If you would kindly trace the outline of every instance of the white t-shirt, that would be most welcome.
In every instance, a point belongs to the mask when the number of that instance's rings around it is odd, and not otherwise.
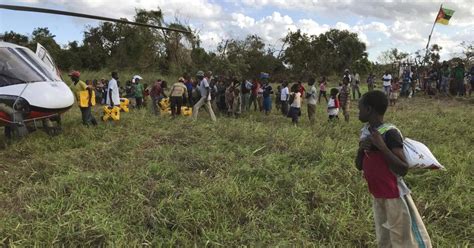
[[[202,78],[204,79],[200,82],[199,86],[199,90],[201,95],[201,97],[204,97],[208,96],[208,100],[211,100],[211,97],[209,93],[208,95],[208,90],[210,91],[211,90],[209,84],[207,80],[207,78]],[[207,87],[208,89],[206,89]]]
[[[334,108],[336,105],[335,99],[334,99],[331,97],[330,96],[328,103],[328,115],[338,115],[339,110],[338,108]]]
[[[315,86],[314,85],[312,86],[311,87],[308,93],[309,94],[310,94],[309,98],[308,99],[308,104],[315,105],[316,105],[317,101],[317,90]]]
[[[357,72],[354,76],[355,81],[358,82],[360,81],[360,77],[358,73]]]
[[[286,87],[281,90],[281,95],[280,97],[281,101],[287,101],[288,99],[289,91],[288,87]]]
[[[293,107],[297,108],[301,108],[301,93],[299,92],[295,93],[294,94],[294,99],[290,106]]]
[[[118,86],[117,81],[113,78],[108,82],[107,95],[106,104],[108,105],[112,104],[110,102],[110,98],[109,93],[110,95],[110,90],[112,90],[112,100],[115,106],[120,105],[119,87]]]
[[[392,78],[391,74],[387,74],[389,75],[383,75],[383,86],[391,86],[391,82]]]

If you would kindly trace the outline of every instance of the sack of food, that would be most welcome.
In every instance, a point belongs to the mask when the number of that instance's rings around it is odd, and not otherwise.
[[[409,168],[435,169],[445,170],[445,168],[435,157],[427,146],[420,142],[409,138],[404,138],[399,129],[394,126],[395,125],[389,124],[385,124],[378,128],[378,131],[383,135],[389,130],[394,129],[398,131],[402,137],[403,141],[403,148],[405,157]]]

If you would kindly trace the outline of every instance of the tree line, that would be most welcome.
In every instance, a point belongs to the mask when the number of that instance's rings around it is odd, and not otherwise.
[[[372,71],[377,65],[369,61],[365,43],[360,40],[357,34],[344,30],[333,29],[318,35],[309,35],[300,31],[290,32],[282,39],[283,47],[279,51],[264,42],[262,38],[256,35],[250,35],[243,39],[232,39],[222,40],[214,50],[208,52],[203,48],[197,31],[177,19],[170,23],[165,22],[163,13],[160,9],[154,10],[137,9],[133,21],[159,26],[165,26],[191,31],[186,34],[116,23],[103,22],[98,27],[86,26],[82,41],[73,41],[61,46],[56,42],[55,37],[46,26],[37,28],[28,36],[11,31],[3,33],[3,40],[28,47],[34,51],[37,43],[41,43],[51,54],[61,70],[79,69],[84,70],[95,70],[109,69],[113,70],[156,71],[166,75],[176,75],[185,72],[192,73],[198,70],[211,70],[220,75],[252,78],[262,71],[271,73],[275,79],[280,77],[302,79],[317,75],[330,75],[349,68],[362,74]],[[386,63],[405,58],[407,54],[392,49],[383,54]],[[435,60],[440,48],[435,47],[430,54]]]

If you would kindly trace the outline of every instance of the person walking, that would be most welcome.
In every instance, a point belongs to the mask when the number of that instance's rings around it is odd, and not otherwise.
[[[198,71],[196,75],[197,78],[199,82],[199,86],[198,87],[200,94],[201,98],[200,99],[193,107],[193,120],[197,120],[199,110],[203,105],[205,108],[208,112],[210,116],[212,121],[216,122],[216,118],[211,106],[210,99],[211,101],[211,91],[210,86],[208,80],[209,79],[204,76],[204,71]]]
[[[288,115],[289,105],[288,101],[289,99],[289,93],[288,82],[284,82],[282,86],[283,86],[280,96],[281,106],[281,111],[284,116],[286,116]]]
[[[92,95],[93,90],[91,86],[87,86],[80,78],[80,71],[72,71],[69,75],[73,82],[72,89],[75,94],[78,105],[81,112],[82,120],[83,125],[88,126],[91,124],[96,127],[97,122],[92,113],[92,101],[93,93]],[[84,95],[82,92],[87,92],[88,99],[83,99],[81,102],[81,93]]]
[[[358,96],[357,99],[360,99],[361,95],[360,88],[360,77],[359,73],[356,72],[354,75],[354,79],[355,83],[352,84],[352,94],[354,101],[356,98],[355,99],[356,91]]]
[[[315,120],[316,107],[317,99],[317,90],[314,84],[316,80],[313,78],[311,78],[308,83],[309,87],[310,87],[309,90],[306,95],[307,100],[308,117],[311,124],[314,124]]]

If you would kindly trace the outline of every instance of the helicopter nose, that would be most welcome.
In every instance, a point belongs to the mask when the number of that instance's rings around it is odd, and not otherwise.
[[[58,81],[53,82],[39,82],[31,83],[26,87],[22,97],[28,101],[30,105],[46,109],[61,109],[68,108],[72,106],[74,102],[74,96],[72,92],[68,86],[64,82]]]

